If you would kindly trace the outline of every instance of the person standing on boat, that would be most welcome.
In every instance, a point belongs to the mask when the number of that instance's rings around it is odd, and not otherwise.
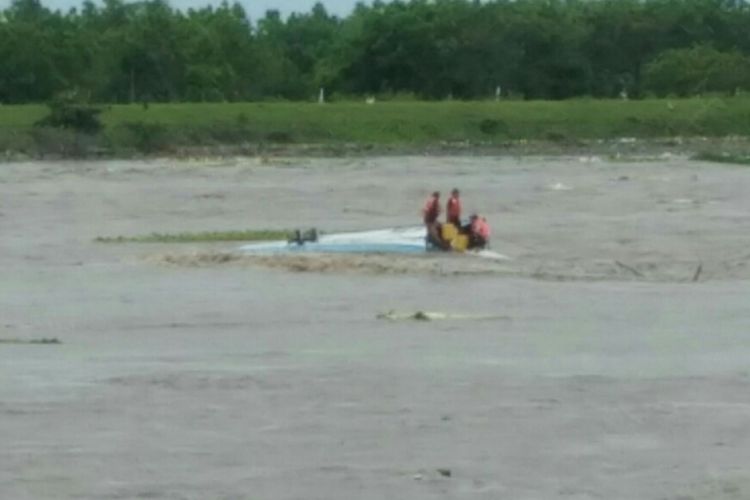
[[[441,210],[440,203],[440,193],[435,190],[425,203],[422,213],[423,213],[423,221],[427,230],[428,240],[437,245],[441,245],[441,240],[439,232],[439,224],[438,219]]]
[[[454,188],[451,193],[451,197],[448,199],[446,206],[446,221],[454,226],[459,229],[461,228],[461,223],[460,219],[461,215],[461,205],[460,194],[458,189]]]

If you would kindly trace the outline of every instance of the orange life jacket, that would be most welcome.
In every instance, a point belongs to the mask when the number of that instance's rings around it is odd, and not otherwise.
[[[425,224],[432,224],[437,220],[440,213],[440,207],[439,200],[434,197],[430,197],[426,202],[423,209],[423,217]]]
[[[451,196],[447,203],[446,210],[447,220],[450,222],[459,222],[461,214],[461,203],[460,198]]]
[[[486,241],[488,241],[490,236],[490,228],[485,218],[480,218],[478,217],[472,221],[471,228],[472,233],[480,237]]]

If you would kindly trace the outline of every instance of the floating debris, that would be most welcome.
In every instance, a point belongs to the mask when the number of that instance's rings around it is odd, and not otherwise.
[[[615,260],[615,264],[621,268],[626,270],[630,272],[636,276],[642,278],[644,277],[643,273],[642,273],[633,267],[623,263],[618,260]]]
[[[558,182],[548,186],[549,189],[555,191],[568,191],[573,189],[572,187],[564,184],[560,182]]]
[[[450,313],[425,311],[405,312],[397,312],[392,310],[387,312],[377,314],[376,318],[394,321],[405,320],[423,321],[446,320],[509,320],[510,317],[502,315],[465,314],[454,314]]]
[[[452,473],[451,469],[445,468],[438,468],[437,471],[441,476],[449,478],[450,477],[452,477]]]
[[[13,338],[0,338],[0,344],[12,344],[31,345],[40,344],[44,345],[63,344],[60,340],[56,338],[25,339]]]
[[[703,269],[703,265],[701,261],[697,267],[692,279],[692,282],[698,282],[700,278]]]

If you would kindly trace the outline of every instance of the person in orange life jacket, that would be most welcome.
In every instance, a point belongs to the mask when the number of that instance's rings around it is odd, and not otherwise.
[[[428,235],[428,240],[437,245],[442,245],[442,239],[440,238],[439,229],[440,225],[438,219],[441,210],[440,203],[440,193],[436,191],[432,193],[431,197],[426,201],[422,211],[423,215],[423,221],[426,227]]]
[[[459,194],[459,190],[454,188],[452,191],[451,196],[447,202],[446,207],[446,221],[452,224],[459,229],[461,228],[461,223],[460,219],[461,213],[461,202]]]
[[[485,248],[489,242],[490,234],[490,228],[485,218],[484,217],[480,217],[476,214],[472,214],[470,228],[470,248]]]

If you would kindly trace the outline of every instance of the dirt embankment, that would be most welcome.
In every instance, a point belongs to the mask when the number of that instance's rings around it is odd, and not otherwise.
[[[614,158],[653,157],[678,151],[683,155],[700,157],[707,154],[746,155],[750,149],[750,138],[743,136],[697,137],[663,137],[653,138],[615,137],[604,139],[561,138],[551,139],[539,138],[484,141],[470,140],[455,141],[441,140],[424,143],[362,143],[352,142],[316,143],[312,142],[288,143],[261,142],[257,143],[209,143],[201,145],[166,142],[156,149],[140,149],[135,147],[104,148],[88,137],[62,132],[52,134],[43,141],[29,141],[19,150],[0,143],[0,162],[11,162],[35,160],[59,161],[68,159],[83,160],[103,160],[122,159],[145,160],[153,159],[200,160],[235,157],[267,159],[292,157],[321,158],[339,157],[360,158],[376,156],[405,156],[418,155],[441,156],[527,156],[544,155],[559,156],[582,155],[600,155]]]

